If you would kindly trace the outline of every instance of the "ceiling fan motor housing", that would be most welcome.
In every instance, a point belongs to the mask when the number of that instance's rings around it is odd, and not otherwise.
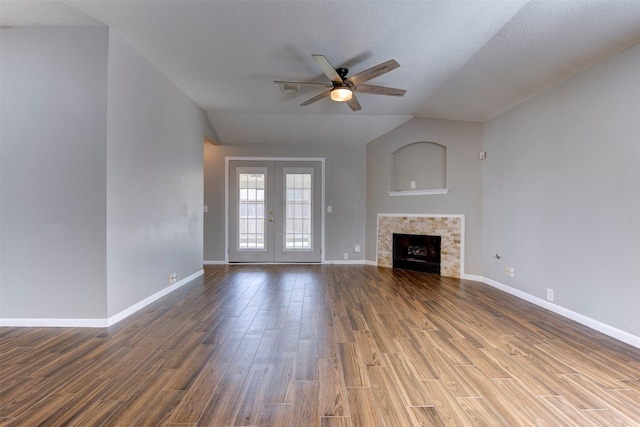
[[[347,75],[349,70],[346,68],[337,68],[336,71],[339,76],[344,80],[345,79]]]

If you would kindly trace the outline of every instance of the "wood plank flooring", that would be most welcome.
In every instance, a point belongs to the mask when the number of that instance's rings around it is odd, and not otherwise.
[[[479,283],[424,274],[365,266],[302,265],[276,266],[206,266],[205,275],[108,329],[56,328],[0,328],[0,426],[265,426],[308,427],[501,426],[640,426],[640,351],[540,308]]]

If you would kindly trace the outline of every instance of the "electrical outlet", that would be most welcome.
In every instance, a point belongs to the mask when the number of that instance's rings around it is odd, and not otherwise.
[[[512,266],[509,271],[510,278],[511,277],[515,277],[515,270]]]
[[[553,302],[554,300],[554,293],[553,289],[549,288],[547,288],[547,300]]]
[[[348,253],[344,253],[344,260],[348,260]]]
[[[360,253],[360,245],[355,245],[354,248],[354,252],[356,253]]]
[[[505,275],[508,276],[510,275],[510,268],[509,266],[505,266]]]
[[[410,187],[411,189],[415,189],[416,187],[416,181],[411,181],[410,183]]]

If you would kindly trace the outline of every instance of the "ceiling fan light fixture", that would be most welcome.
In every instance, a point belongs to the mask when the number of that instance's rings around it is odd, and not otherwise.
[[[341,102],[346,102],[351,100],[353,95],[353,93],[351,89],[347,87],[337,87],[332,90],[330,95],[332,100],[334,101]]]

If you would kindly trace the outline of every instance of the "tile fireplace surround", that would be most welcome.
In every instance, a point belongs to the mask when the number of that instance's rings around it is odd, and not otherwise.
[[[463,274],[464,242],[464,215],[430,215],[408,214],[378,214],[377,221],[377,266],[391,268],[393,264],[393,233],[429,235],[441,236],[441,276],[458,278]]]

